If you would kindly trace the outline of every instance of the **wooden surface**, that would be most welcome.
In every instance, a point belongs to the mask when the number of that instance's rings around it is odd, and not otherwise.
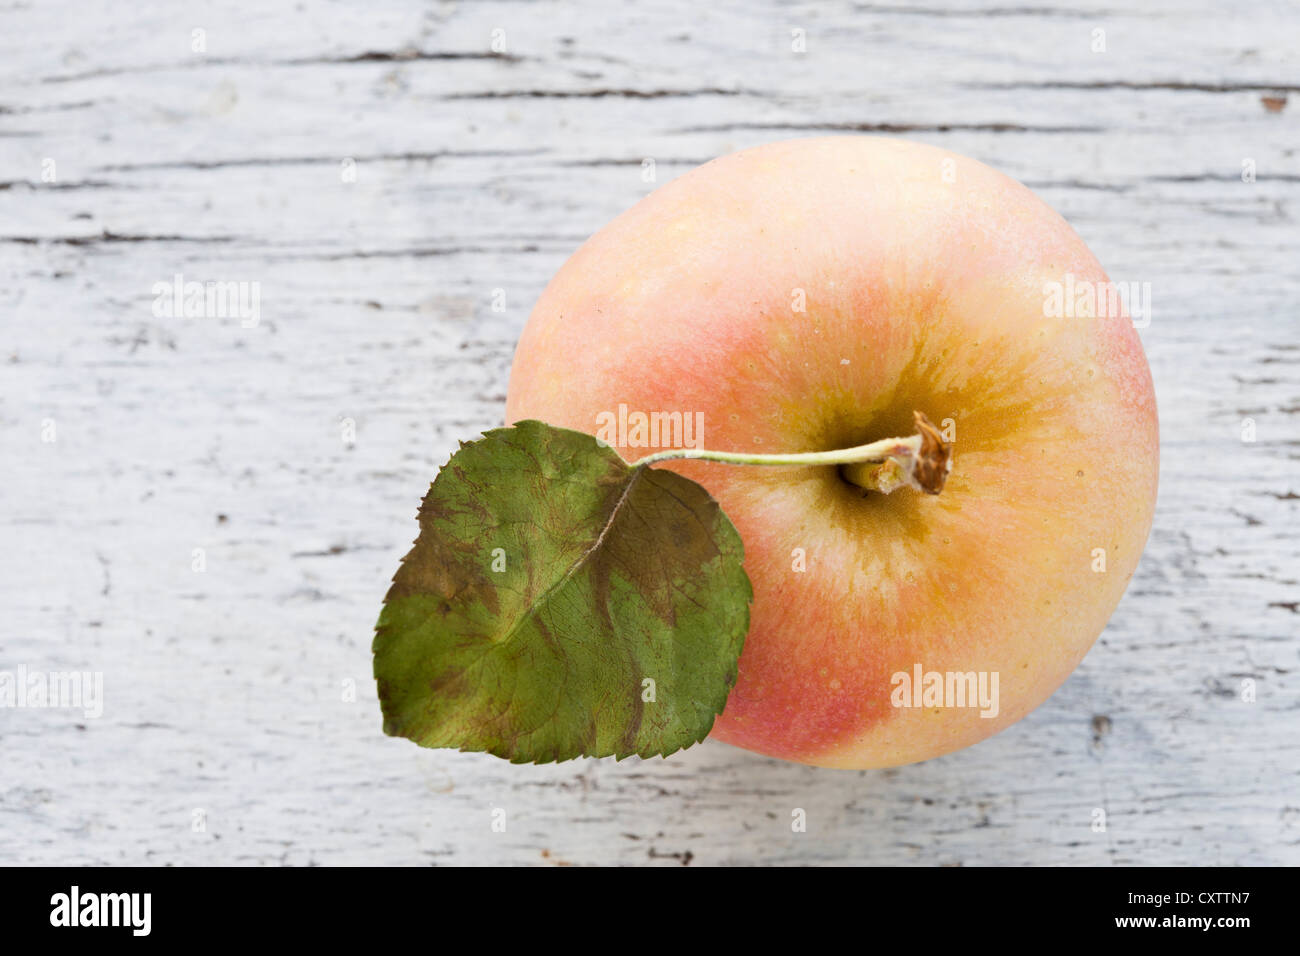
[[[345,864],[513,863],[1300,864],[1300,661],[1297,656],[1300,477],[1300,11],[1294,3],[973,4],[583,3],[34,3],[0,2],[0,669],[102,671],[105,712],[95,720],[69,709],[0,709],[0,863]],[[380,597],[414,534],[416,504],[457,441],[500,423],[513,344],[542,285],[584,238],[649,191],[642,160],[654,159],[659,184],[721,153],[783,137],[853,131],[902,135],[967,153],[1025,182],[1068,218],[1116,279],[1152,282],[1154,320],[1143,331],[1162,413],[1162,487],[1154,532],[1128,594],[1084,664],[1047,704],[997,738],[940,760],[883,772],[835,772],[788,765],[710,742],[670,759],[516,767],[486,756],[427,751],[381,734],[368,651]],[[153,283],[185,279],[260,282],[261,320],[155,317]],[[807,811],[807,833],[791,832],[794,809]],[[806,53],[791,52],[792,29],[805,30]]]

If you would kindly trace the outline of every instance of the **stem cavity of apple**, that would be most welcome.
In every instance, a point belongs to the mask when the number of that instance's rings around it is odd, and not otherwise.
[[[702,449],[672,449],[652,454],[635,462],[638,468],[669,460],[688,459],[704,460],[728,464],[804,466],[836,465],[844,479],[868,492],[873,491],[887,494],[906,486],[935,496],[941,492],[952,465],[951,446],[922,412],[914,411],[917,433],[904,438],[889,438],[858,446],[830,451],[783,454],[759,454],[711,451]]]

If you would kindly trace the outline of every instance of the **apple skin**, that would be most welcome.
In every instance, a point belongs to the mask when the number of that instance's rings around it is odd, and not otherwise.
[[[1047,318],[1045,282],[1106,282],[1099,263],[1065,221],[1021,184],[969,158],[922,144],[884,138],[840,137],[781,141],[716,159],[657,190],[585,242],[545,288],[519,341],[509,384],[507,422],[531,418],[596,434],[599,414],[616,410],[703,412],[705,448],[770,453],[829,449],[911,434],[913,409],[955,428],[952,475],[937,498],[906,489],[865,495],[831,468],[754,467],[690,461],[664,464],[706,486],[738,528],[755,594],[738,679],[711,736],[762,754],[827,767],[874,768],[925,760],[973,744],[1018,721],[1052,694],[1084,657],[1123,595],[1150,531],[1157,489],[1158,431],[1152,376],[1128,315]],[[999,713],[983,718],[978,708],[893,706],[891,676],[926,670],[998,673]],[[630,462],[657,449],[617,447]],[[795,549],[804,549],[806,570],[797,572]]]

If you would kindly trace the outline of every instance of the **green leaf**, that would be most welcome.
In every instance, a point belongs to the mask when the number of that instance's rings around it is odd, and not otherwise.
[[[526,420],[463,445],[438,474],[419,510],[419,536],[394,577],[377,625],[373,651],[385,731],[425,746],[488,752],[515,762],[549,762],[584,756],[666,755],[706,738],[732,687],[749,619],[750,582],[742,567],[743,545],[731,521],[701,486],[668,470],[631,466],[590,435]]]

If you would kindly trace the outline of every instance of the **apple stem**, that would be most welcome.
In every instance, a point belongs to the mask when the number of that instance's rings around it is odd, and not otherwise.
[[[688,459],[712,461],[726,464],[808,466],[837,465],[843,478],[867,491],[888,493],[905,486],[931,494],[939,494],[951,469],[951,445],[943,440],[939,432],[923,413],[914,411],[917,434],[902,438],[891,438],[853,447],[828,451],[784,454],[761,454],[712,451],[701,449],[669,449],[637,460],[636,467],[648,466],[663,461]]]

